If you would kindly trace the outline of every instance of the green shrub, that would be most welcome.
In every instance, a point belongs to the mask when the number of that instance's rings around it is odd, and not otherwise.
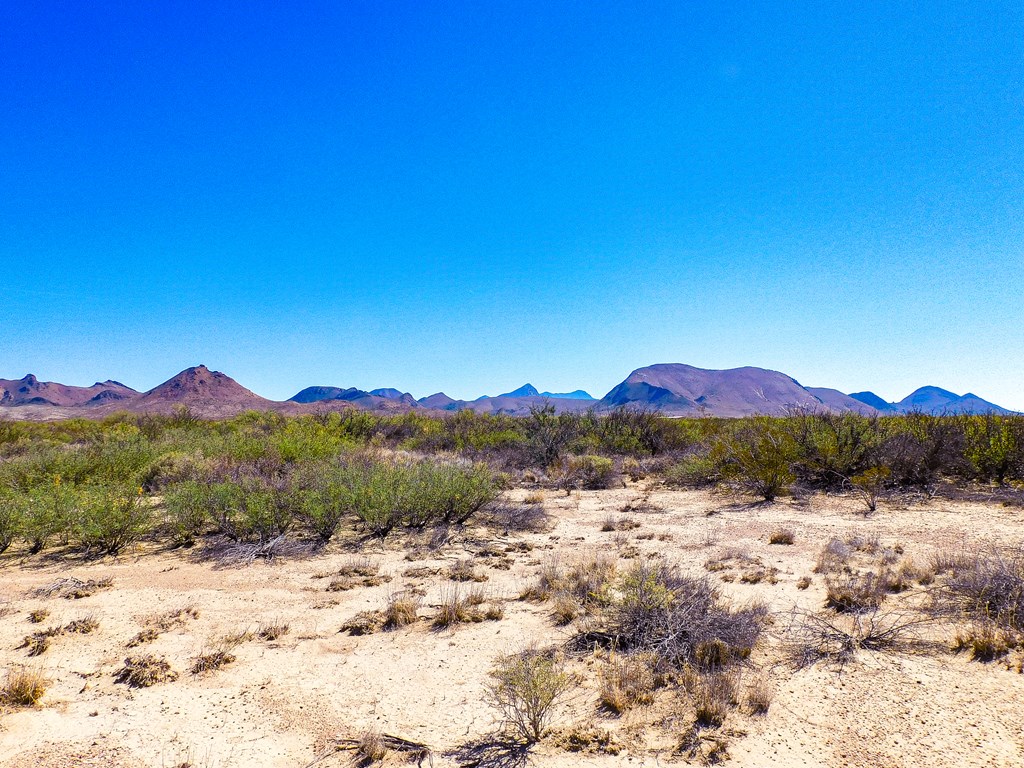
[[[523,652],[499,657],[490,674],[491,680],[487,686],[486,693],[487,702],[500,713],[506,725],[529,744],[539,741],[548,727],[556,706],[576,684],[575,678],[567,672],[559,655],[551,650],[530,649]]]
[[[86,486],[81,491],[81,515],[78,521],[76,534],[83,548],[109,554],[116,554],[149,532],[152,518],[148,502],[143,496],[141,488],[123,485]]]
[[[164,498],[167,515],[167,525],[173,543],[178,546],[190,546],[204,531],[209,521],[209,512],[208,505],[211,495],[209,485],[194,481],[188,481],[171,487]]]
[[[28,498],[25,494],[14,491],[0,490],[0,553],[4,553],[21,534],[28,505]]]
[[[559,482],[559,486],[565,489],[579,489],[594,490],[612,487],[617,478],[613,460],[605,457],[590,455],[583,456],[571,456],[565,462]]]
[[[720,479],[720,468],[715,458],[709,452],[693,452],[670,464],[662,471],[663,480],[667,485],[683,487],[704,487],[715,484]]]
[[[745,491],[755,494],[767,501],[772,501],[793,483],[795,476],[792,468],[797,456],[796,444],[791,434],[779,420],[765,417],[753,417],[743,423],[735,433],[723,439],[720,448],[723,454],[722,470],[725,478]]]

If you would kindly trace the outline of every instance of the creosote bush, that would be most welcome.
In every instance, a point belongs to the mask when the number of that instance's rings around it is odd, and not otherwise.
[[[576,678],[566,670],[563,660],[554,649],[531,648],[522,652],[499,657],[491,671],[486,693],[487,701],[500,715],[506,727],[529,744],[540,741],[549,725],[557,707],[577,683]]]

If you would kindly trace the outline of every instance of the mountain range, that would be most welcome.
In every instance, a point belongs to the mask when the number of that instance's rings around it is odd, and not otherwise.
[[[558,412],[606,411],[622,406],[655,410],[670,416],[702,416],[737,417],[757,414],[782,415],[798,410],[813,411],[855,412],[868,415],[889,415],[913,412],[933,414],[974,413],[1013,413],[972,393],[961,395],[933,386],[921,387],[899,402],[888,402],[870,391],[846,394],[832,388],[805,387],[788,375],[756,366],[714,371],[677,363],[652,365],[636,370],[598,401],[582,389],[566,393],[540,392],[531,383],[497,396],[482,396],[473,400],[457,400],[441,392],[419,399],[392,386],[370,390],[332,386],[310,386],[285,401],[272,401],[257,395],[228,376],[201,365],[189,368],[149,391],[141,393],[112,379],[84,387],[41,381],[31,374],[16,380],[0,379],[0,416],[38,420],[107,415],[119,411],[138,413],[170,413],[183,406],[203,418],[222,418],[250,410],[266,410],[296,414],[356,408],[397,413],[417,409],[436,412],[468,410],[480,413],[525,415],[538,406],[551,405]]]

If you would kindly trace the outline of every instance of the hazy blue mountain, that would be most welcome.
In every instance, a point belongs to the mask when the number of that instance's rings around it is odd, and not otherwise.
[[[933,386],[926,386],[918,389],[895,405],[897,410],[904,413],[914,411],[932,414],[956,413],[967,414],[992,413],[999,414],[1008,414],[1012,412],[970,393],[961,396],[947,390]]]
[[[895,412],[897,409],[895,405],[886,401],[874,393],[869,391],[850,393],[850,397],[871,407],[880,412],[887,413]]]
[[[527,383],[517,389],[507,393],[500,394],[496,397],[503,398],[534,397],[540,395],[539,391],[531,384]]]
[[[542,397],[557,399],[591,400],[597,400],[594,397],[584,390],[577,390],[567,393],[554,393],[545,391],[539,394]]]

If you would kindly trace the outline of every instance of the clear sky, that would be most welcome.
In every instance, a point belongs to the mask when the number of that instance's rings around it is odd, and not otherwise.
[[[807,385],[874,391],[891,400],[929,383],[1024,410],[1024,6],[1019,2],[594,2],[54,3],[12,0],[0,16],[0,377],[38,376],[76,385],[110,377],[146,390],[191,364],[206,363],[268,398],[285,399],[306,385],[395,386],[421,396],[441,390],[459,398],[506,391],[527,381],[552,392],[583,387],[600,397],[637,366],[679,361],[711,369],[753,364],[786,372]]]

